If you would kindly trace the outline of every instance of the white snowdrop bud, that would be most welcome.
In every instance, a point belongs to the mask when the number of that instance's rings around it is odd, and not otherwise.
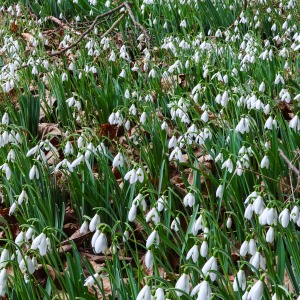
[[[284,227],[282,228],[287,228],[290,220],[290,215],[289,210],[290,209],[286,208],[280,213],[279,218],[279,220],[281,224]]]
[[[199,256],[199,247],[198,245],[194,245],[188,252],[186,258],[187,260],[191,258],[192,256],[192,260],[195,264],[198,260]]]
[[[154,262],[154,258],[151,250],[149,250],[146,252],[145,259],[145,264],[147,268],[152,269],[153,267]]]
[[[249,250],[249,243],[246,239],[242,244],[240,248],[240,256],[246,256]]]
[[[263,286],[263,282],[260,280],[258,280],[252,287],[249,292],[248,295],[247,300],[261,300],[263,295],[263,291],[264,287]]]
[[[263,93],[265,92],[265,84],[266,83],[262,82],[259,87],[259,91]]]
[[[217,198],[221,198],[223,195],[223,185],[219,185],[219,186],[216,191],[216,196]]]
[[[119,152],[114,159],[112,164],[114,168],[115,167],[119,167],[118,166],[122,167],[124,164],[124,160],[123,155]]]
[[[42,256],[46,255],[47,249],[47,241],[45,233],[42,237],[42,238],[38,247],[41,257]]]
[[[167,131],[168,129],[168,125],[166,121],[164,121],[161,126],[161,129]]]
[[[251,258],[250,260],[250,264],[256,269],[262,268],[264,270],[266,268],[264,259],[263,258],[260,252],[257,251]]]
[[[249,247],[248,252],[249,254],[253,255],[257,252],[257,248],[256,241],[254,239],[250,239],[249,243]]]
[[[150,286],[146,285],[145,285],[139,293],[136,299],[137,300],[151,300],[151,290]]]
[[[295,223],[296,223],[300,216],[300,212],[299,207],[295,205],[292,210],[290,216],[290,220],[291,220]]]
[[[105,234],[102,232],[101,232],[95,243],[94,249],[95,253],[105,253],[108,246],[107,238]]]
[[[245,272],[243,270],[239,270],[235,278],[234,277],[233,287],[234,291],[236,291],[237,292],[240,287],[243,292],[246,288],[246,284],[247,284]]]
[[[262,160],[260,166],[262,168],[270,169],[269,168],[270,165],[268,157],[265,155]]]
[[[184,294],[181,292],[179,291],[184,291],[185,293],[189,294],[190,290],[189,278],[187,274],[183,273],[177,281],[175,287],[175,289],[180,290],[178,291],[176,291],[177,296],[181,297]]]
[[[154,244],[158,245],[160,241],[158,233],[156,230],[153,230],[147,239],[146,244],[146,248],[148,249]]]
[[[229,217],[226,222],[226,226],[228,229],[231,228],[232,224],[232,219],[233,218]]]
[[[15,211],[17,207],[17,203],[15,201],[11,206],[9,212],[9,216],[11,216]]]
[[[86,234],[88,232],[89,226],[88,222],[86,219],[82,224],[79,231],[81,235],[82,234]]]
[[[265,238],[266,242],[271,243],[275,242],[274,241],[275,236],[275,232],[274,227],[270,226],[272,227],[269,227],[268,232],[267,230],[266,236]]]
[[[170,227],[171,229],[172,230],[176,232],[177,232],[179,231],[180,221],[179,217],[176,217],[172,222]]]
[[[290,121],[289,123],[289,127],[292,129],[294,129],[298,131],[300,131],[300,120],[298,116],[299,115],[295,115]]]
[[[166,300],[165,297],[164,291],[162,287],[161,289],[160,287],[156,289],[154,297],[155,300]]]
[[[100,235],[101,231],[98,229],[96,229],[95,234],[94,232],[93,236],[91,240],[91,244],[94,249],[95,245],[97,239]]]
[[[195,203],[195,196],[191,193],[189,193],[184,197],[183,202],[185,207],[189,206],[192,207],[193,207]]]
[[[90,220],[89,229],[92,232],[96,231],[95,230],[101,222],[100,217],[100,215],[99,214],[95,214],[91,221]]]
[[[213,281],[217,278],[217,274],[210,271],[217,271],[217,261],[216,257],[212,256],[204,265],[201,270],[203,274],[204,277],[208,275],[209,274],[211,280]]]
[[[0,262],[0,266],[1,270],[3,268],[7,265],[9,258],[10,260],[10,255],[9,250],[4,248],[1,253]]]
[[[142,168],[140,166],[136,172],[137,182],[138,180],[141,184],[144,180],[144,173]]]
[[[3,117],[2,118],[2,125],[8,125],[9,123],[9,118],[7,113],[4,113]]]
[[[251,220],[253,215],[253,205],[250,203],[247,207],[244,214],[244,218],[248,220]]]
[[[25,198],[26,203],[27,201],[28,203],[28,197],[27,193],[23,190],[19,196],[18,199],[18,201],[17,201],[20,206]]]

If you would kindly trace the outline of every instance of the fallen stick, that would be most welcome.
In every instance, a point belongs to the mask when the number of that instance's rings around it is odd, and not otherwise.
[[[139,27],[143,33],[147,41],[147,45],[150,50],[150,37],[147,32],[145,28],[138,22],[136,20],[134,16],[130,6],[128,2],[124,2],[124,4],[132,21],[136,27]]]
[[[295,166],[285,155],[281,150],[279,150],[279,154],[288,165],[289,169],[295,173],[298,177],[300,176],[300,172]]]
[[[123,3],[115,8],[107,12],[97,16],[87,30],[83,32],[79,38],[72,44],[65,48],[59,51],[53,52],[50,54],[48,55],[53,56],[57,56],[69,50],[79,44],[84,38],[87,35],[93,30],[97,23],[99,19],[110,15],[122,8],[124,7],[126,2]]]

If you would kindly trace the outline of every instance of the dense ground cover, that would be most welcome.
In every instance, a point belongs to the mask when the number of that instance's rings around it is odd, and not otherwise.
[[[300,89],[300,3],[295,0],[248,0],[243,1],[225,0],[135,0],[131,2],[91,0],[8,1],[0,0],[0,112],[2,121],[0,135],[1,202],[0,213],[0,295],[5,299],[221,299],[296,299],[300,294],[300,205],[299,201]]]

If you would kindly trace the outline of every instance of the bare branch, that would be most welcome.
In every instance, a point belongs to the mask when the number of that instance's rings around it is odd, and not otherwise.
[[[87,30],[83,32],[77,40],[73,43],[67,47],[59,51],[54,52],[48,55],[53,56],[57,56],[62,54],[74,47],[78,45],[85,37],[86,36],[93,30],[97,23],[99,19],[103,18],[110,15],[119,10],[125,6],[128,5],[129,8],[130,6],[128,2],[127,2],[122,3],[122,4],[107,12],[97,16]],[[111,29],[112,28],[108,29],[111,30]]]
[[[132,21],[136,27],[139,27],[143,33],[146,39],[147,43],[148,49],[150,49],[150,37],[147,32],[145,28],[138,22],[136,20],[131,9],[130,4],[129,6],[128,2],[125,2],[124,4]]]
[[[288,165],[289,169],[295,173],[298,177],[300,176],[300,172],[295,166],[285,155],[281,150],[279,150],[279,154]]]

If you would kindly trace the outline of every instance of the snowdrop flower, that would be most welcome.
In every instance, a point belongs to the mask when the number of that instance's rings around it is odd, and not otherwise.
[[[1,253],[0,262],[0,269],[5,268],[5,267],[7,264],[10,258],[10,254],[8,249],[4,248]],[[1,282],[0,284],[1,286]]]
[[[125,69],[122,69],[120,75],[119,73],[119,77],[124,78],[126,77],[126,73]]]
[[[280,222],[283,227],[283,228],[287,228],[290,220],[290,215],[289,210],[290,209],[286,208],[279,214],[279,220]]]
[[[177,143],[177,139],[176,136],[173,135],[171,139],[170,139],[168,143],[168,147],[169,149],[172,148],[176,147]]]
[[[25,255],[24,260],[23,258],[19,264],[19,267],[20,269],[23,273],[27,271],[29,274],[33,274],[35,270],[35,268],[32,262],[32,261],[29,256]]]
[[[31,169],[30,170],[29,175],[29,179],[31,180],[35,179],[33,178],[39,179],[39,173],[38,169],[36,165],[33,165]]]
[[[90,220],[89,229],[92,232],[96,231],[95,230],[101,222],[100,217],[100,215],[99,214],[95,214],[91,221]]]
[[[149,250],[146,252],[145,259],[145,264],[147,268],[152,269],[153,267],[154,259],[153,254],[151,250]]]
[[[274,121],[272,117],[270,116],[266,121],[264,127],[264,129],[267,129],[272,130],[273,126],[274,122],[273,124]]]
[[[227,168],[228,172],[231,173],[232,173],[233,169],[233,164],[231,159],[229,158],[222,164],[221,169]]]
[[[153,221],[156,225],[156,223],[160,222],[160,218],[158,212],[156,208],[152,208],[148,213],[146,216],[146,222],[148,222]]]
[[[140,117],[140,122],[143,124],[145,124],[147,115],[146,116],[146,112],[143,112],[141,116]]]
[[[210,300],[212,295],[212,292],[209,284],[208,281],[204,280],[203,282],[196,286],[193,290],[191,294],[191,296],[198,292],[197,299],[198,300]]]
[[[163,288],[159,288],[161,287],[157,288],[154,295],[154,299],[157,300],[166,300],[165,295]]]
[[[256,242],[253,238],[249,240],[249,246],[248,253],[252,255],[256,255],[255,254],[257,251],[257,247]]]
[[[262,268],[261,269],[265,270],[266,267],[265,262],[260,252],[258,251],[251,257],[250,262],[250,264],[256,269]]]
[[[95,243],[94,249],[95,253],[105,253],[108,246],[107,238],[105,234],[102,232],[101,232]]]
[[[271,243],[275,242],[274,241],[275,235],[275,231],[273,227],[271,226],[270,225],[268,232],[267,230],[266,239],[265,237],[266,242]]]
[[[291,212],[290,216],[290,220],[292,220],[295,224],[297,221],[300,217],[300,211],[298,206],[294,206]]]
[[[82,224],[79,230],[80,234],[86,234],[88,232],[89,226],[88,222],[86,219]]]
[[[241,118],[240,122],[237,125],[235,129],[236,131],[241,133],[242,134],[251,132],[250,131],[250,122],[248,118],[246,116],[245,118]]]
[[[243,292],[246,288],[246,284],[247,284],[245,272],[243,270],[239,270],[237,274],[234,279],[233,286],[234,291],[236,291],[237,292],[240,287]]]
[[[147,284],[146,284],[139,293],[136,299],[137,300],[151,300],[151,289],[149,285]]]
[[[280,81],[282,84],[285,84],[284,77],[283,79],[282,75],[278,74],[277,75],[274,82],[275,84],[279,84]]]
[[[219,186],[216,191],[216,197],[218,198],[222,198],[223,194],[223,185],[219,185]]]
[[[123,155],[119,152],[115,157],[112,164],[113,167],[118,167],[120,166],[121,168],[124,164],[124,160]]]
[[[63,73],[62,76],[62,81],[67,81],[68,79],[68,75],[65,73]]]
[[[90,276],[85,279],[84,286],[92,287],[96,282],[99,283],[100,283],[101,277],[99,273],[96,273]]]
[[[128,220],[129,222],[133,222],[135,220],[137,212],[137,205],[139,204],[135,204],[136,202],[137,201],[133,201],[133,203],[129,211],[128,216]]]
[[[178,160],[180,161],[178,162],[183,162],[183,158],[181,149],[177,146],[171,153],[169,158],[169,162],[170,161],[174,158]]]
[[[24,231],[22,230],[17,236],[15,239],[15,243],[19,246],[23,244],[24,241],[25,243],[26,239],[26,235]]]
[[[232,224],[232,219],[233,218],[229,217],[226,222],[226,226],[228,229],[231,228]]]
[[[147,239],[146,244],[146,248],[149,249],[154,243],[156,246],[159,245],[160,240],[159,237],[157,230],[153,230]]]
[[[207,122],[209,121],[209,115],[207,111],[205,110],[201,116],[201,120],[206,123]]]
[[[8,125],[9,123],[9,118],[7,113],[5,112],[3,116],[2,117],[2,123],[1,121],[2,125]]]
[[[192,260],[195,264],[198,260],[199,256],[199,247],[196,243],[188,252],[186,258],[187,260],[191,258],[192,258]]]
[[[16,154],[14,150],[12,149],[11,149],[8,154],[7,157],[7,161],[10,162],[8,161],[15,162]]]
[[[7,180],[10,180],[11,176],[12,172],[11,174],[11,169],[9,167],[7,163],[4,163],[0,168],[5,174]]]
[[[170,227],[171,229],[172,230],[176,232],[177,232],[179,231],[180,221],[179,217],[176,217],[172,222]]]
[[[101,231],[98,229],[96,229],[96,230],[92,237],[91,241],[91,245],[94,249],[96,241],[100,235]]]
[[[248,252],[249,248],[249,243],[246,239],[242,244],[240,248],[240,256],[246,256]]]
[[[258,280],[252,287],[249,292],[247,299],[248,300],[261,300],[263,295],[263,291],[264,287],[263,286],[263,282],[262,280]]]
[[[39,149],[39,145],[36,146],[32,148],[27,152],[26,157],[31,157],[29,156],[36,154]]]
[[[193,207],[195,203],[195,196],[191,193],[189,193],[184,197],[183,202],[184,206],[186,207],[188,206]]]
[[[31,249],[34,250],[39,249],[40,255],[43,256],[46,254],[47,248],[46,234],[42,232],[42,233],[35,238],[32,242]]]
[[[131,184],[135,183],[137,180],[136,170],[134,169],[131,170],[125,174],[124,179],[124,180],[128,180],[127,181],[129,180],[130,185]]]
[[[200,253],[201,257],[206,257],[208,253],[208,244],[206,240],[205,239],[201,245],[200,249]]]
[[[213,281],[217,278],[217,274],[211,271],[217,271],[217,260],[213,255],[204,265],[201,270],[203,274],[204,277],[208,275],[209,275],[211,280]]]
[[[18,199],[18,201],[17,201],[20,206],[25,198],[26,203],[27,201],[28,203],[28,196],[26,192],[26,191],[23,190],[19,196]]]
[[[260,92],[264,93],[265,91],[265,84],[266,83],[262,82],[259,87],[259,92]]]
[[[181,290],[179,291],[176,291],[177,296],[181,297],[184,294],[180,291],[182,291],[188,294],[189,294],[190,290],[189,278],[187,274],[185,273],[180,276],[180,277],[177,281],[175,287],[175,289]]]
[[[157,201],[157,210],[160,212],[165,209],[165,210],[167,209],[167,205],[168,205],[166,197],[163,194]]]
[[[187,26],[186,20],[182,20],[180,23],[180,27],[186,28]]]
[[[265,155],[262,160],[260,166],[262,168],[270,169],[269,168],[270,165],[268,157]]]
[[[138,180],[141,184],[144,180],[144,173],[142,168],[140,167],[139,167],[136,172],[137,182]]]
[[[3,297],[4,297],[7,291],[7,283],[8,273],[6,268],[3,268],[0,272],[0,296]]]
[[[265,209],[265,205],[263,199],[259,194],[255,200],[254,200],[252,208],[254,212],[258,215],[261,215],[264,209]]]
[[[295,115],[290,121],[289,123],[289,127],[292,129],[294,129],[298,131],[300,131],[300,120],[298,116],[299,115]]]

